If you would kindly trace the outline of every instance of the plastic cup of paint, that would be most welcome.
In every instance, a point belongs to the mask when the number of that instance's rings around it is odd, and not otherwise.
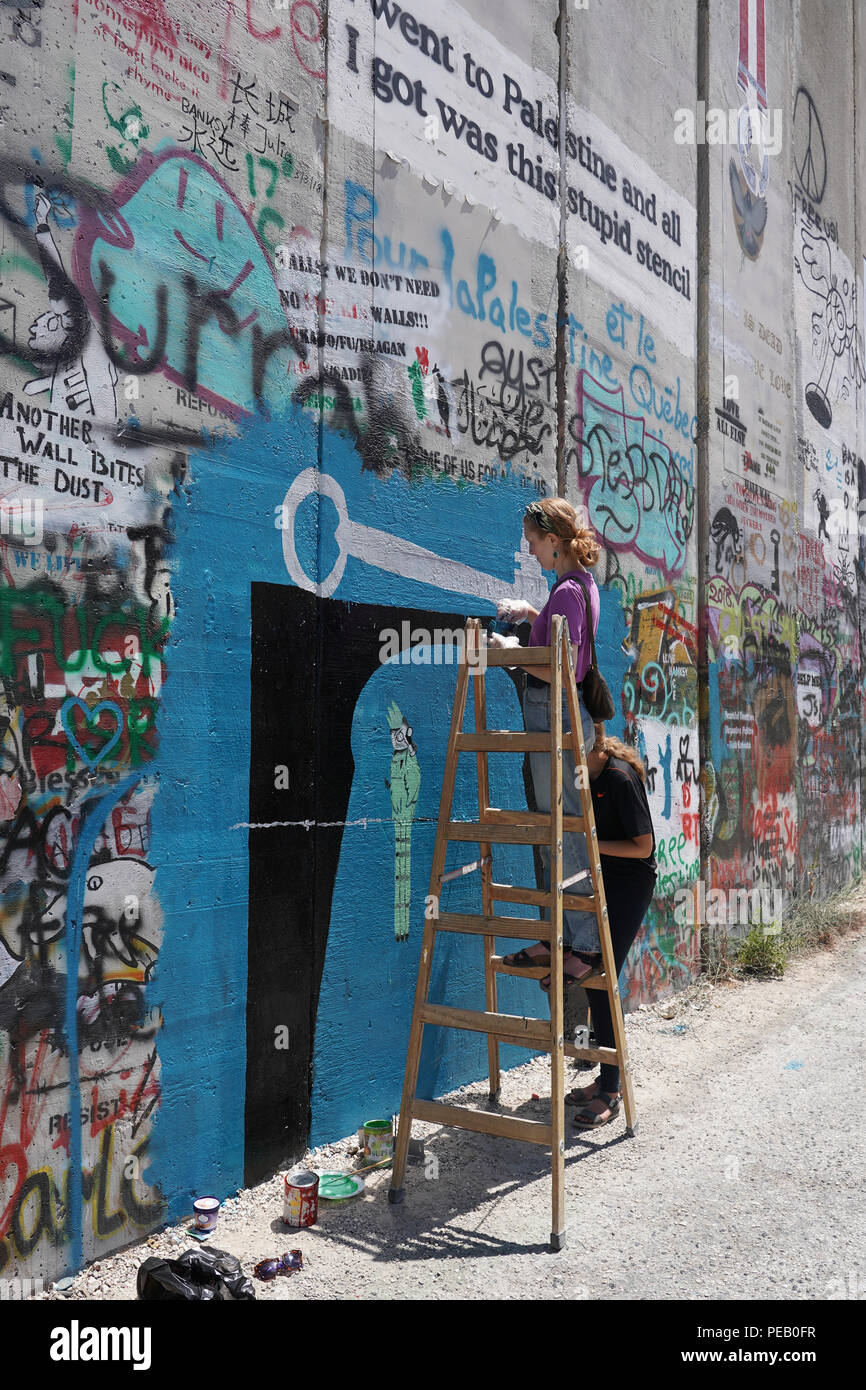
[[[194,1201],[195,1224],[201,1230],[211,1231],[215,1229],[221,1204],[219,1200],[212,1196],[205,1196]]]

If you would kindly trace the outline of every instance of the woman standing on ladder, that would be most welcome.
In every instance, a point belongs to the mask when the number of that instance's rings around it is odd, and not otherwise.
[[[552,618],[558,614],[565,616],[573,646],[579,709],[585,743],[591,745],[594,735],[593,720],[585,708],[579,687],[592,662],[587,616],[591,616],[593,635],[597,629],[600,610],[599,590],[588,567],[597,563],[601,549],[591,529],[583,526],[573,506],[563,498],[534,501],[524,513],[523,530],[531,552],[543,569],[555,571],[557,577],[547,601],[540,612],[521,600],[502,600],[498,606],[498,616],[512,622],[532,619],[529,645],[549,646]],[[563,912],[564,990],[593,971],[592,956],[601,950],[595,913],[571,910]],[[526,732],[550,731],[550,675],[527,673],[523,707]],[[529,754],[536,809],[543,813],[550,813],[550,754],[539,752]],[[563,835],[563,876],[567,879],[589,867],[585,836],[577,831]],[[563,748],[563,816],[582,816],[583,808],[576,783],[574,755]],[[533,968],[550,963],[549,942],[540,942],[503,958],[505,964],[522,968]],[[550,885],[550,847],[541,845],[545,889]],[[490,635],[491,646],[519,645],[517,638]],[[562,691],[563,731],[571,729],[567,696]],[[550,989],[550,974],[540,981],[542,989]]]

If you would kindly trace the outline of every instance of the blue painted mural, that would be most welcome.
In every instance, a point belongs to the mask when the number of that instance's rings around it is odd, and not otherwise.
[[[698,537],[694,163],[688,150],[656,167],[658,128],[618,117],[617,99],[574,72],[560,142],[558,3],[504,6],[495,37],[457,0],[440,5],[436,29],[389,22],[389,7],[305,1],[270,8],[162,0],[80,0],[0,12],[4,48],[0,228],[0,1275],[58,1275],[189,1211],[192,1197],[256,1182],[399,1102],[456,667],[449,662],[468,616],[491,618],[501,597],[542,605],[550,582],[529,553],[521,521],[530,500],[565,494],[600,538],[598,660],[618,704],[608,730],[641,750],[657,837],[658,891],[620,982],[627,1007],[659,996],[697,973],[701,923],[677,920],[672,904],[705,881],[800,891],[840,887],[860,866],[863,618],[863,351],[837,171],[789,165],[797,247],[794,260],[763,200],[770,168],[742,201],[755,166],[748,150],[717,166],[713,188],[744,187],[711,217],[712,256],[724,288],[713,339],[707,535]],[[420,1087],[436,1095],[487,1074],[486,1045],[471,1033],[429,1030]],[[483,1005],[481,945],[458,936],[436,946],[433,997],[467,1007]],[[664,115],[693,100],[694,34],[685,34],[653,100]],[[519,683],[501,669],[488,675],[489,723],[520,727]],[[528,781],[517,761],[492,757],[493,800],[525,806]],[[789,257],[794,331],[769,311],[780,296],[758,278]],[[527,848],[497,853],[503,877],[532,885],[539,867]],[[522,1013],[543,999],[526,981],[502,979],[501,1006]],[[819,127],[816,98],[800,86],[791,116],[798,139]],[[490,64],[477,86],[452,62],[457,36]],[[581,15],[581,53],[608,52],[601,13]],[[461,764],[455,813],[475,818],[475,765]],[[446,907],[477,908],[477,878],[451,882]],[[795,438],[792,404],[801,391],[810,415]],[[703,641],[709,661],[706,691],[697,682]]]

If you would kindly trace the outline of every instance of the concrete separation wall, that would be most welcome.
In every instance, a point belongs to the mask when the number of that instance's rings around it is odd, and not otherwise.
[[[627,1007],[674,989],[698,971],[702,940],[772,926],[800,894],[826,895],[859,873],[861,856],[864,443],[863,259],[857,233],[863,155],[855,118],[864,105],[858,7],[740,0],[499,4],[445,0],[423,10],[385,0],[217,0],[49,0],[0,10],[0,468],[0,1275],[53,1278],[189,1210],[197,1193],[228,1193],[398,1105],[454,683],[453,634],[508,594],[542,603],[548,583],[524,548],[520,518],[530,499],[561,493],[583,508],[602,540],[599,659],[619,705],[611,730],[642,749],[658,841],[659,891],[621,979]],[[419,1086],[432,1095],[487,1073],[483,1038],[430,1029]],[[432,997],[484,1008],[478,943],[457,937],[437,947]],[[504,669],[488,676],[489,723],[520,726],[517,684]],[[517,761],[492,759],[492,801],[521,806],[528,791]],[[514,846],[496,859],[504,880],[535,882],[532,851]],[[455,814],[473,819],[474,763],[459,778]],[[449,885],[447,909],[472,910],[477,888],[466,878]],[[525,984],[503,978],[500,1007],[524,1012]]]

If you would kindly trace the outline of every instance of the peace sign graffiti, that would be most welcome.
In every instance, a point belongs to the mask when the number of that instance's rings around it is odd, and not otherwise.
[[[793,116],[794,165],[798,181],[809,200],[819,205],[825,192],[827,176],[827,164],[826,149],[820,120],[814,103],[808,91],[801,85],[796,94]]]

